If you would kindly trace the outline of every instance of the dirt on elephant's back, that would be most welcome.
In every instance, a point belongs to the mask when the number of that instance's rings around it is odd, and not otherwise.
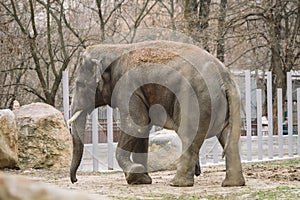
[[[74,184],[70,183],[68,169],[58,170],[27,170],[23,171],[7,170],[6,173],[23,175],[28,176],[39,181],[46,182],[57,185],[62,188],[83,191],[93,194],[97,194],[107,196],[113,199],[300,199],[300,158],[290,161],[272,162],[268,163],[246,164],[243,165],[245,180],[246,178],[246,186],[240,187],[221,187],[222,180],[225,178],[225,166],[209,167],[202,167],[202,173],[199,177],[195,177],[195,183],[193,187],[186,187],[182,188],[169,186],[169,183],[175,174],[175,171],[166,171],[150,173],[153,181],[152,185],[128,185],[125,180],[123,173],[119,172],[110,172],[106,173],[94,172],[79,172],[78,177],[78,183]]]
[[[177,54],[173,53],[172,52],[157,48],[144,48],[140,49],[130,52],[130,55],[135,62],[140,63],[153,63],[164,64],[176,57],[178,56]]]

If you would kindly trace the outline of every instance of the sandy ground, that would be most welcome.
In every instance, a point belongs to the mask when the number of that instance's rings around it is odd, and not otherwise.
[[[193,187],[178,188],[169,186],[169,183],[175,174],[175,171],[154,172],[150,174],[153,180],[152,185],[128,185],[125,180],[123,173],[119,172],[103,173],[91,173],[79,172],[78,177],[78,183],[74,184],[70,183],[68,175],[68,169],[52,170],[5,170],[5,173],[23,175],[39,181],[50,183],[59,186],[60,188],[83,191],[87,193],[110,197],[112,199],[300,199],[300,158],[294,160],[275,162],[248,164],[243,165],[246,182],[246,186],[240,187],[235,187],[227,188],[221,187],[221,183],[225,176],[225,167],[223,166],[202,168],[202,172],[201,176],[195,178],[195,183]]]

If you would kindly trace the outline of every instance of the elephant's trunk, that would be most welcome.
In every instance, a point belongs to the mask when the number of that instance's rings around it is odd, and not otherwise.
[[[84,146],[80,139],[75,139],[73,136],[73,154],[71,166],[70,171],[70,178],[72,183],[73,183],[77,182],[76,173],[81,161],[83,153],[83,146]]]
[[[70,169],[70,178],[72,183],[73,183],[77,182],[76,173],[79,166],[82,158],[84,145],[83,142],[84,130],[85,132],[86,116],[87,115],[85,112],[79,116],[78,115],[78,119],[74,121],[74,122],[72,125],[72,130],[73,148],[73,152],[72,161]]]

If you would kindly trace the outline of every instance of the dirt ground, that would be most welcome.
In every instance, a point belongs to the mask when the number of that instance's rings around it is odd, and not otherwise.
[[[246,180],[246,186],[242,187],[237,187],[225,188],[221,187],[221,183],[225,176],[225,166],[207,167],[202,168],[202,172],[201,176],[195,178],[195,182],[194,187],[177,188],[169,186],[169,182],[175,174],[175,171],[154,172],[150,174],[154,183],[150,185],[127,185],[123,173],[119,172],[101,173],[89,173],[79,172],[78,177],[78,183],[74,184],[70,183],[68,175],[68,169],[52,170],[5,170],[5,173],[23,175],[39,181],[50,183],[59,186],[60,188],[83,191],[87,193],[110,197],[112,199],[300,199],[300,158],[291,160],[248,164],[243,164],[244,173]]]

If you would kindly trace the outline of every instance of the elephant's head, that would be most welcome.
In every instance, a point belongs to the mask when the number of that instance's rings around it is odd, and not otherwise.
[[[110,77],[110,73],[106,71],[103,64],[101,60],[94,59],[88,58],[86,56],[81,65],[79,69],[79,73],[75,83],[75,88],[71,108],[72,118],[67,122],[72,125],[71,128],[73,143],[73,154],[70,172],[71,183],[77,182],[76,173],[81,161],[83,153],[83,146],[84,148],[83,140],[85,129],[87,115],[92,112],[95,107],[97,107],[111,103],[110,102],[110,85],[109,81]]]

